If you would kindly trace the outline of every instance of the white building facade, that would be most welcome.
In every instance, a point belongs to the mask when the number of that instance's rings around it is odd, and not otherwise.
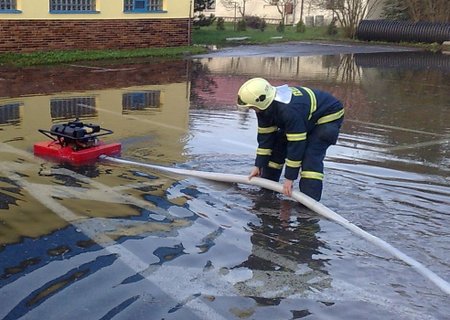
[[[217,0],[214,6],[204,14],[212,13],[216,16],[225,18],[226,21],[238,21],[242,17],[244,12],[246,16],[257,16],[265,19],[267,23],[279,23],[283,18],[286,25],[295,25],[302,19],[307,26],[319,26],[328,25],[331,21],[333,17],[333,13],[332,6],[343,5],[348,0]],[[368,18],[373,19],[379,18],[381,12],[380,5],[377,5],[373,13],[369,13]],[[283,14],[278,11],[281,10]],[[373,0],[378,2],[379,0]]]

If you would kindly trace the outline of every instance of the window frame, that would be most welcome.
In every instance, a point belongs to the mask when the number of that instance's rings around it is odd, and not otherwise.
[[[344,8],[345,4],[344,0],[326,0],[325,4],[325,8],[328,10],[339,10]]]
[[[87,10],[72,10],[68,9],[64,10],[54,10],[53,11],[52,6],[57,6],[58,4],[57,3],[53,4],[52,2],[58,0],[49,0],[49,13],[52,14],[95,14],[100,13],[100,12],[96,10],[97,4],[97,0],[86,0],[93,2],[89,5],[95,9]],[[78,0],[65,0],[66,1],[65,5],[76,6],[76,5],[80,5],[82,4],[70,3]],[[63,5],[64,4],[59,4],[59,5]]]
[[[0,7],[0,14],[9,13],[21,13],[22,11],[17,9],[17,0],[0,0],[0,1],[4,3],[3,5],[6,7],[8,6],[12,8],[6,9],[1,9]]]
[[[50,111],[50,115],[53,120],[66,120],[75,118],[84,119],[88,119],[97,116],[97,100],[95,95],[87,95],[85,96],[77,96],[59,97],[51,98],[49,103]]]
[[[4,103],[0,104],[0,127],[19,124],[22,122],[21,108],[23,108],[24,103],[22,102],[11,102],[7,103]]]
[[[144,90],[140,91],[134,91],[126,92],[122,94],[122,114],[128,114],[134,112],[140,112],[160,110],[162,106],[161,97],[161,90]],[[143,101],[141,105],[136,103]]]
[[[158,0],[160,9],[155,10],[151,10],[151,1],[153,0],[123,0],[123,11],[125,14],[144,13],[163,13],[167,12],[167,11],[163,9],[164,1],[165,0]],[[142,9],[137,9],[135,8],[136,2],[142,2],[146,8]],[[127,1],[131,1],[131,4],[128,4]],[[129,9],[126,8],[130,6],[133,8]]]

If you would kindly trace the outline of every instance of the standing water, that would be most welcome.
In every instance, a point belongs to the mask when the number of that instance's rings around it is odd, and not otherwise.
[[[338,144],[330,149],[326,159],[323,204],[365,230],[382,239],[418,261],[445,280],[450,281],[449,237],[450,233],[450,124],[450,57],[418,52],[383,53],[292,57],[213,57],[182,61],[12,69],[1,70],[0,85],[0,319],[344,319],[448,319],[448,295],[403,262],[333,222],[327,220],[286,197],[248,185],[218,183],[102,161],[77,166],[33,157],[32,145],[47,138],[37,131],[78,118],[115,131],[104,140],[121,142],[123,159],[188,169],[247,175],[253,165],[257,127],[254,113],[234,107],[238,87],[250,77],[263,76],[275,84],[302,85],[331,92],[345,103],[346,116]]]

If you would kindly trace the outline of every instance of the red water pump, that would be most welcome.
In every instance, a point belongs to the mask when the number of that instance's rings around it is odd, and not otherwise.
[[[34,154],[38,156],[75,163],[80,163],[89,162],[97,160],[100,155],[105,155],[112,156],[120,154],[121,148],[121,143],[114,143],[106,144],[99,140],[99,137],[113,133],[113,131],[101,127],[95,124],[86,124],[77,119],[67,123],[53,125],[50,130],[39,129],[37,130],[52,140],[50,141],[39,142],[34,145]]]

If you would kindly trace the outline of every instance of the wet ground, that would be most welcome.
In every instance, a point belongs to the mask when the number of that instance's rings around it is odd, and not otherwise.
[[[259,47],[238,47],[178,61],[131,61],[0,70],[0,319],[381,319],[449,319],[448,295],[407,265],[358,236],[287,198],[246,185],[218,183],[103,161],[79,165],[61,163],[33,156],[33,144],[46,139],[37,129],[49,129],[51,125],[78,118],[113,130],[115,134],[103,137],[106,142],[122,142],[122,158],[148,163],[222,173],[248,174],[254,159],[256,128],[255,114],[235,108],[235,95],[240,85],[251,76],[263,76],[277,84],[299,84],[332,92],[346,104],[346,118],[338,144],[330,149],[326,162],[323,204],[352,222],[415,259],[445,280],[450,281],[449,237],[450,233],[450,94],[450,56],[394,47],[303,44]]]

